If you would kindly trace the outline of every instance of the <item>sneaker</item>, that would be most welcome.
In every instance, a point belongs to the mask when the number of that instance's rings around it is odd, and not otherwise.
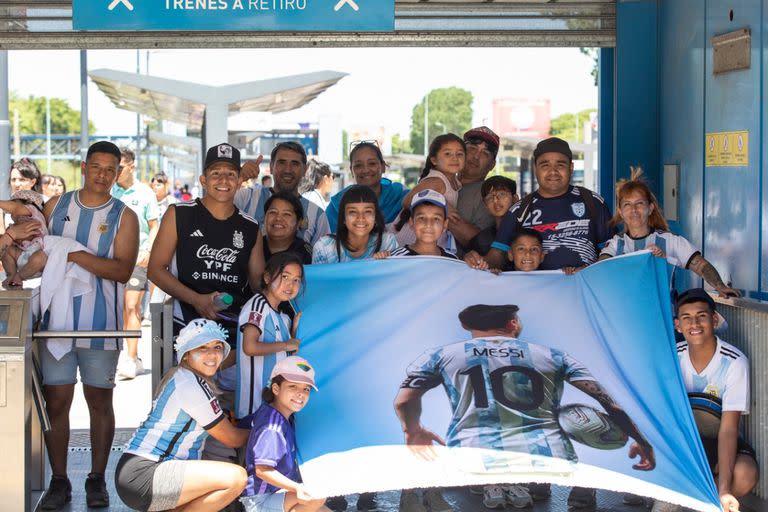
[[[412,490],[402,490],[400,498],[399,512],[427,512],[427,510],[418,494]]]
[[[680,512],[682,509],[682,507],[678,505],[658,500],[656,500],[650,512]]]
[[[356,507],[358,511],[374,511],[378,510],[377,502],[375,493],[361,493],[358,499]]]
[[[127,357],[121,361],[117,369],[117,375],[121,377],[124,380],[130,380],[141,374],[144,370],[142,361],[139,357],[135,359]]]
[[[334,496],[336,497],[331,497],[327,499],[325,505],[333,511],[336,512],[341,512],[346,510],[348,504],[346,498],[343,496]]]
[[[491,509],[500,508],[504,508],[507,502],[504,490],[500,486],[492,485],[484,486],[483,505],[487,508]]]
[[[424,503],[430,512],[454,512],[453,508],[444,498],[439,489],[427,489],[424,493]]]
[[[529,495],[530,495],[534,502],[548,499],[551,495],[551,484],[547,483],[530,483],[525,485],[528,490]]]
[[[594,510],[596,507],[596,493],[595,489],[591,489],[578,487],[573,487],[570,492],[567,501],[568,510],[585,510],[583,509]]]
[[[527,488],[521,485],[509,485],[501,487],[505,495],[506,502],[510,504],[515,508],[521,509],[533,506],[533,500]]]
[[[104,508],[109,507],[109,497],[106,486],[104,475],[92,473],[93,474],[89,474],[85,482],[86,503],[89,508]]]
[[[72,488],[69,479],[65,477],[52,476],[47,490],[41,501],[40,508],[43,510],[59,510],[71,501],[71,494]]]
[[[630,506],[645,506],[645,499],[644,497],[629,493],[624,493],[622,499],[623,504]]]

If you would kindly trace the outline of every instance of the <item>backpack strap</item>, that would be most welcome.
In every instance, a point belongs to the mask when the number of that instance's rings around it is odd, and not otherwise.
[[[596,249],[600,246],[597,242],[597,230],[598,214],[594,196],[590,190],[584,187],[579,186],[575,186],[581,196],[583,202],[584,202],[587,213],[590,220],[590,234],[596,248]]]

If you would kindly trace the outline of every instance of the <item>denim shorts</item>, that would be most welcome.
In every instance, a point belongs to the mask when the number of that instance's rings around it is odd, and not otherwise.
[[[244,507],[246,512],[284,512],[284,504],[286,493],[284,492],[277,492],[272,494],[264,494],[251,496],[241,497],[240,500]]]
[[[48,349],[47,343],[40,343],[39,351],[41,370],[44,385],[68,385],[77,383],[77,371],[79,367],[80,379],[83,384],[102,389],[111,389],[115,387],[115,374],[120,351],[116,350],[89,349],[76,347],[64,355],[60,360],[56,360]]]

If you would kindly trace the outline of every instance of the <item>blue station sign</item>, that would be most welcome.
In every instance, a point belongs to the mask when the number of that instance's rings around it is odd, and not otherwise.
[[[75,30],[94,31],[310,31],[335,32],[381,32],[394,30],[394,0],[73,0],[73,26]]]

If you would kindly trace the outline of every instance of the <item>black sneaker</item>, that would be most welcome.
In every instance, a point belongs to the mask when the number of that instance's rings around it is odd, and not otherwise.
[[[343,496],[334,496],[336,497],[331,497],[326,500],[325,506],[329,508],[335,512],[341,512],[346,510],[348,504],[346,498]]]
[[[43,510],[59,510],[71,501],[71,494],[72,488],[69,479],[65,477],[52,476],[48,489],[43,497],[41,501],[40,508]]]
[[[572,487],[567,500],[567,506],[569,511],[580,510],[596,510],[596,490],[591,488]]]
[[[86,503],[89,508],[104,508],[109,507],[109,497],[106,486],[106,483],[103,475],[94,473],[90,473],[85,481]]]
[[[357,511],[374,511],[378,510],[377,506],[376,495],[375,493],[362,493],[359,497],[357,503]]]

